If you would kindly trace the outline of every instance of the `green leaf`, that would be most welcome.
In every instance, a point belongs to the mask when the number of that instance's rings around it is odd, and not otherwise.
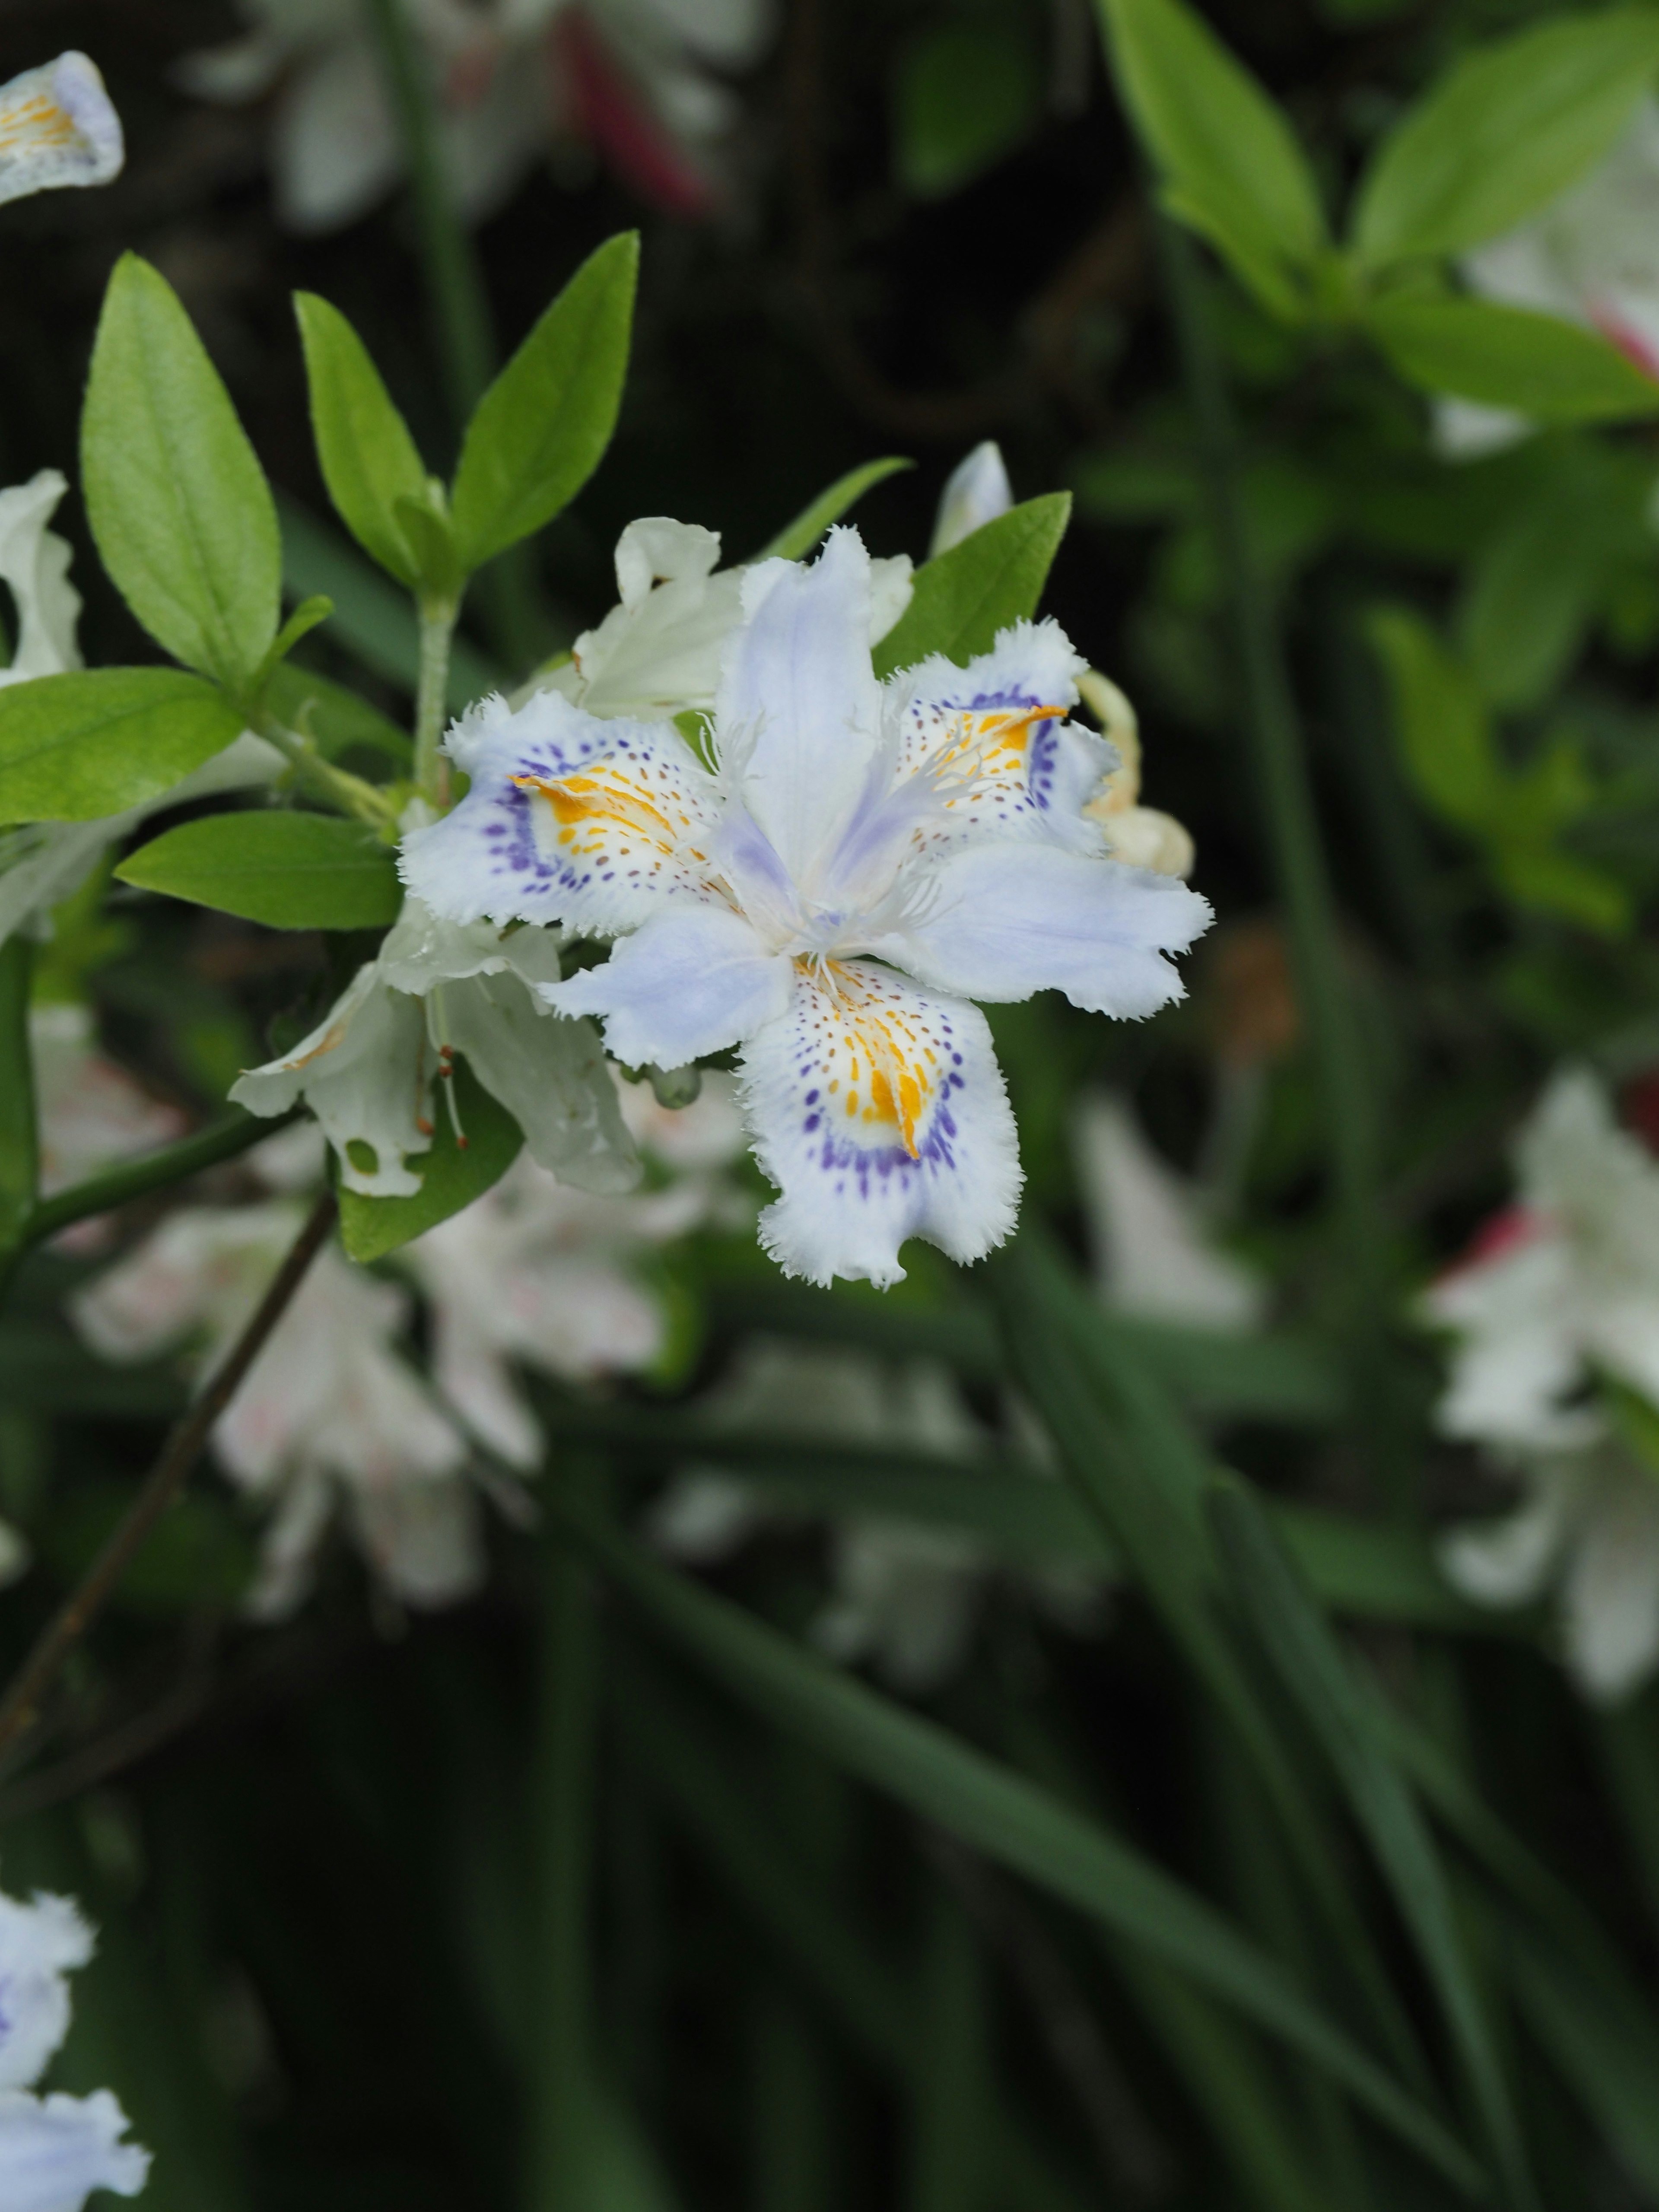
[[[1056,492],[1022,503],[975,531],[960,543],[916,571],[913,597],[905,612],[874,650],[876,673],[882,677],[939,653],[962,665],[991,648],[1000,630],[1034,615],[1071,514],[1071,494]]]
[[[914,468],[914,462],[904,457],[888,457],[857,467],[835,481],[775,536],[754,557],[757,561],[772,557],[802,558],[811,552],[824,532],[874,485],[898,472]]]
[[[174,658],[236,690],[257,672],[278,626],[281,556],[271,491],[219,377],[174,291],[155,269],[130,252],[118,263],[106,297],[92,358],[82,432],[82,467],[88,516],[106,568],[140,623]]]
[[[1487,712],[1472,678],[1446,651],[1426,621],[1404,608],[1377,608],[1366,617],[1366,634],[1382,662],[1389,679],[1401,753],[1411,781],[1422,799],[1443,818],[1466,828],[1483,828],[1502,801],[1503,775]]]
[[[897,180],[902,188],[920,199],[943,199],[969,184],[1012,152],[1042,118],[1042,69],[1032,40],[1015,25],[945,24],[914,38],[901,52],[892,84],[893,140]]]
[[[574,498],[602,459],[615,426],[627,370],[639,254],[638,234],[625,232],[608,240],[581,265],[484,394],[468,427],[453,489],[453,512],[460,562],[469,573],[507,547],[543,527]]]
[[[335,603],[328,635],[348,649],[367,671],[415,692],[419,680],[420,641],[417,617],[409,599],[392,585],[344,539],[285,495],[278,501],[285,587],[293,597],[324,592]],[[510,680],[500,667],[463,638],[452,641],[447,703],[454,713],[493,690],[510,689]]]
[[[910,1714],[660,1564],[588,1504],[557,1484],[548,1490],[546,1505],[666,1634],[750,1705],[890,1796],[1186,1975],[1310,2059],[1457,2185],[1473,2193],[1480,2188],[1480,2170],[1435,2115],[1403,2088],[1214,1907],[1112,1832],[932,1723]]]
[[[277,928],[356,929],[390,926],[403,901],[394,857],[387,846],[357,823],[326,814],[273,810],[221,813],[179,825],[128,856],[114,872],[121,881]]]
[[[1373,1705],[1281,1547],[1263,1510],[1246,1484],[1231,1478],[1214,1486],[1209,1513],[1233,1596],[1340,1780],[1432,1983],[1513,2200],[1518,2203],[1535,2203],[1509,2087],[1453,1911],[1451,1894],[1429,1828],[1394,1761]]]
[[[1288,274],[1310,269],[1328,253],[1328,231],[1315,179],[1286,118],[1197,14],[1177,0],[1097,0],[1119,93],[1164,181],[1165,205],[1218,247],[1266,301],[1280,313],[1298,311],[1298,295]]]
[[[1468,298],[1385,297],[1366,308],[1367,325],[1400,374],[1430,392],[1450,393],[1493,407],[1511,410],[1536,422],[1563,424],[1629,420],[1659,413],[1659,385],[1602,337],[1551,314]]]
[[[1363,264],[1373,269],[1412,256],[1456,253],[1508,229],[1554,198],[1607,152],[1623,131],[1659,62],[1659,15],[1649,8],[1626,7],[1573,15],[1538,25],[1466,57],[1437,82],[1383,142],[1360,188],[1353,228],[1355,250]]]
[[[1659,2032],[1648,2006],[1620,2002],[1533,1934],[1516,1928],[1504,1944],[1510,1974],[1528,2023],[1600,2131],[1645,2194],[1659,2191],[1659,2100],[1653,2092],[1659,2079]]]
[[[335,507],[360,544],[400,584],[412,590],[421,580],[418,549],[414,554],[396,514],[399,499],[426,502],[427,471],[410,432],[367,349],[344,315],[315,294],[294,295],[308,380],[312,424],[323,477]]]
[[[240,713],[214,687],[182,672],[161,668],[108,668],[48,676],[0,688],[0,822],[95,820],[138,806],[162,795],[233,741],[244,727]]]
[[[522,1148],[522,1133],[511,1115],[478,1082],[463,1057],[457,1057],[452,1079],[466,1143],[459,1145],[445,1101],[434,1097],[434,1140],[427,1154],[409,1156],[406,1163],[422,1179],[422,1191],[410,1197],[369,1197],[342,1188],[339,1197],[342,1238],[349,1255],[362,1263],[378,1260],[470,1205],[500,1180]]]
[[[400,497],[396,501],[395,518],[415,556],[422,591],[446,602],[458,600],[465,580],[457,553],[454,532],[448,515],[435,506],[429,493],[418,497]]]
[[[29,1018],[33,945],[26,933],[15,933],[0,945],[0,1253],[15,1253],[25,1236],[39,1187],[39,1130]]]
[[[290,659],[275,671],[265,692],[268,706],[283,725],[314,739],[323,756],[332,760],[355,748],[372,750],[406,773],[411,762],[412,744],[408,733],[352,690]]]
[[[1625,884],[1589,861],[1546,846],[1518,842],[1511,844],[1497,843],[1492,857],[1494,872],[1501,886],[1518,905],[1559,916],[1600,935],[1616,938],[1626,934],[1633,924],[1634,912],[1632,894]]]

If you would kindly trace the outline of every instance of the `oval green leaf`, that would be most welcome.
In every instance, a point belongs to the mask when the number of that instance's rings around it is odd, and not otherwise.
[[[307,368],[313,429],[323,477],[336,509],[361,546],[401,585],[412,589],[419,580],[419,567],[396,516],[399,499],[425,503],[428,474],[404,418],[392,400],[379,371],[351,325],[335,307],[314,294],[295,293],[295,304]]]
[[[1024,502],[972,532],[966,539],[917,570],[911,605],[875,649],[876,672],[882,677],[939,653],[963,665],[976,654],[990,650],[1000,630],[1035,614],[1053,561],[1070,519],[1071,494],[1056,492]]]
[[[598,466],[614,430],[628,364],[639,254],[637,233],[614,236],[589,257],[546,311],[482,398],[467,429],[453,489],[453,514],[459,559],[467,573],[544,526],[574,497]]]
[[[218,814],[181,824],[131,854],[114,872],[121,881],[275,927],[356,929],[388,926],[397,916],[402,896],[392,850],[358,824],[333,816],[271,810]]]
[[[862,465],[840,477],[787,524],[754,557],[757,560],[772,557],[802,558],[810,553],[823,533],[873,486],[894,474],[914,467],[914,462],[903,457],[888,457]]]
[[[1659,414],[1659,384],[1601,336],[1551,314],[1468,298],[1409,298],[1377,301],[1367,312],[1370,328],[1396,369],[1407,380],[1431,392],[1445,392],[1522,414],[1535,422],[1557,425],[1628,420]]]
[[[242,717],[216,688],[182,672],[160,668],[113,668],[47,676],[0,688],[0,822],[87,821],[113,816],[160,797],[234,740],[242,730]]]
[[[139,622],[174,658],[236,689],[258,670],[278,626],[281,556],[274,505],[265,477],[221,380],[179,299],[160,273],[131,252],[118,264],[106,295],[92,358],[82,432],[83,487],[89,522],[106,569]]]

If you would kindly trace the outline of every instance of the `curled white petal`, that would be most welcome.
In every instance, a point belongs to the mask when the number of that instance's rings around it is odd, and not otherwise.
[[[23,73],[0,88],[0,202],[52,189],[99,185],[110,181],[122,168],[125,155],[122,126],[96,67],[84,53],[70,50],[52,62]]]

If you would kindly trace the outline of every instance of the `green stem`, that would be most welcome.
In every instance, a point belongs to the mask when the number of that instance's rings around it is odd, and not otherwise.
[[[531,2110],[529,2212],[580,2212],[587,2205],[594,2083],[590,2061],[592,1997],[589,1951],[598,1683],[595,1589],[592,1571],[554,1516],[545,1538],[539,1735],[534,1832],[538,1840],[537,1995],[538,2029]],[[592,1510],[602,1490],[602,1463],[586,1454],[572,1454],[550,1471],[548,1479]]]
[[[1323,1101],[1336,1202],[1353,1282],[1373,1314],[1381,1297],[1377,1138],[1363,1054],[1341,957],[1338,916],[1321,836],[1302,732],[1282,643],[1252,546],[1241,489],[1237,432],[1222,360],[1206,310],[1198,250],[1175,222],[1158,217],[1159,246],[1185,380],[1197,423],[1210,520],[1222,564],[1256,774],[1261,783],[1274,870],[1289,927],[1293,965]]]
[[[384,789],[337,767],[323,756],[313,741],[290,730],[267,714],[256,714],[252,720],[257,733],[285,756],[302,780],[342,812],[380,831],[396,824],[398,808]]]
[[[298,1109],[279,1117],[262,1118],[236,1109],[189,1137],[105,1171],[36,1204],[28,1216],[21,1240],[27,1244],[36,1243],[83,1219],[111,1211],[154,1190],[163,1188],[240,1155],[297,1117]]]
[[[447,810],[450,795],[450,767],[440,747],[447,712],[449,661],[458,607],[456,600],[423,597],[420,602],[420,662],[415,735],[414,767],[417,788],[439,812]]]
[[[29,1016],[33,948],[28,938],[15,933],[0,946],[0,1253],[19,1249],[35,1202],[39,1172],[38,1135]]]

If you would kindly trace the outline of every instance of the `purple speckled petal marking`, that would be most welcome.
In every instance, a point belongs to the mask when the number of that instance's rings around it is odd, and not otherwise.
[[[782,1193],[760,1224],[768,1252],[788,1272],[823,1283],[837,1275],[887,1284],[903,1279],[898,1249],[908,1236],[921,1236],[964,1262],[981,1257],[1012,1230],[1021,1180],[1014,1124],[984,1018],[968,1002],[921,991],[904,978],[871,962],[798,962],[790,1010],[751,1038],[743,1060],[745,1102],[761,1164]]]

